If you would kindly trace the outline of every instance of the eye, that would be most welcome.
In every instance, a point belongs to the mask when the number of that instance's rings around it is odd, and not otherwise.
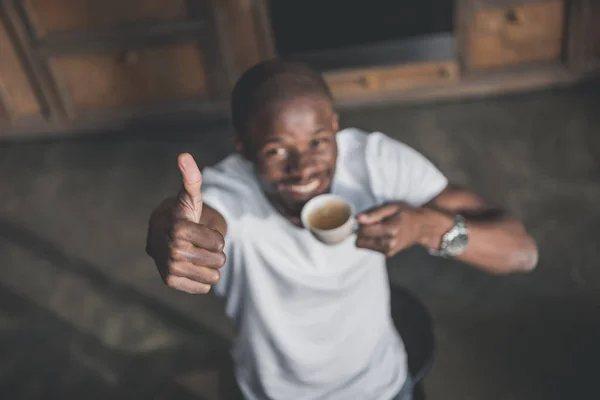
[[[283,148],[272,148],[265,151],[265,156],[269,158],[276,157],[284,157],[287,153],[287,151]]]
[[[317,138],[319,139],[315,139],[311,140],[310,144],[310,148],[313,149],[317,149],[323,146],[329,142],[329,139],[327,138]]]

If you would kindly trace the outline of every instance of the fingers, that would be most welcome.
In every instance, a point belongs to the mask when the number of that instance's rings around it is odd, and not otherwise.
[[[174,261],[187,261],[198,266],[203,266],[213,268],[219,268],[223,266],[225,262],[224,245],[224,237],[217,231],[201,225],[182,219],[174,222],[170,235],[171,236],[169,258]]]
[[[387,255],[392,255],[395,249],[396,245],[396,238],[392,237],[358,237],[356,241],[356,247],[361,248],[368,249],[380,252]]]
[[[178,199],[183,209],[182,217],[189,219],[194,222],[199,223],[202,211],[202,196],[201,191],[202,179],[202,175],[196,163],[191,155],[187,153],[179,154],[178,163],[182,178],[182,187],[178,196]]]
[[[196,247],[189,242],[178,239],[174,239],[171,244],[169,259],[174,262],[188,262],[197,266],[212,268],[219,268],[223,266],[226,260],[225,254],[221,251],[214,252],[201,248]]]
[[[171,239],[179,239],[199,248],[205,249],[211,252],[223,252],[225,241],[223,235],[217,231],[185,219],[180,219],[174,222],[169,233]]]
[[[362,222],[357,232],[356,247],[368,249],[380,252],[388,256],[395,254],[396,250],[397,242],[399,221],[401,217],[396,206],[384,206],[373,211],[367,214],[363,214]]]
[[[357,216],[357,222],[360,224],[370,225],[381,221],[392,216],[398,212],[398,204],[388,204],[370,211],[363,212]]]
[[[211,285],[216,284],[220,278],[220,274],[219,270],[207,267],[200,267],[189,262],[185,261],[179,261],[175,262],[172,262],[169,267],[169,276],[176,276],[189,279],[195,282]]]
[[[192,294],[204,294],[209,292],[211,287],[219,281],[221,272],[217,269],[224,265],[225,261],[225,256],[223,252],[211,252],[205,249],[198,248],[189,242],[179,239],[175,239],[171,242],[171,246],[165,274],[163,275],[166,285],[172,288]]]
[[[357,237],[378,237],[393,236],[398,228],[393,224],[379,223],[375,223],[370,225],[360,225],[357,232]]]
[[[397,212],[397,208],[394,208],[394,213],[389,215],[389,209],[385,209],[374,217],[375,218],[385,217],[375,222],[369,223],[364,223],[360,224],[357,233],[357,237],[380,237],[393,236],[397,235],[398,225],[402,216]],[[372,214],[364,216],[368,219]],[[374,212],[380,211],[379,209]]]
[[[211,288],[211,285],[203,283],[196,282],[184,277],[180,277],[173,275],[169,275],[166,280],[166,285],[172,288],[191,294],[205,294],[209,292]]]

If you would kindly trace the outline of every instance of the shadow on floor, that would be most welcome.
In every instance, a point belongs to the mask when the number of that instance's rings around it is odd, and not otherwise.
[[[0,397],[14,399],[62,399],[91,398],[142,399],[155,398],[202,399],[196,394],[186,393],[186,388],[173,383],[173,379],[190,371],[212,370],[221,368],[223,360],[227,356],[230,343],[205,327],[180,314],[175,310],[127,285],[112,281],[98,266],[72,257],[51,243],[33,233],[6,220],[0,220],[0,240],[15,244],[71,274],[85,276],[97,289],[105,291],[107,296],[119,298],[123,303],[135,303],[148,310],[182,338],[176,346],[148,352],[127,352],[106,346],[99,338],[82,332],[68,322],[9,287],[0,283],[0,386]]]
[[[123,352],[105,346],[98,338],[87,335],[5,285],[0,284],[0,311],[2,318],[0,357],[3,361],[0,371],[0,393],[9,398],[125,398],[146,398],[177,393],[178,398],[199,398],[171,382],[177,376],[193,370],[219,369],[227,355],[229,342],[173,309],[127,285],[112,281],[98,266],[72,257],[45,239],[6,220],[0,220],[0,240],[12,242],[71,274],[84,275],[100,289],[128,303],[134,302],[151,311],[164,323],[184,337],[183,343],[173,347],[143,354]],[[569,298],[527,302],[524,308],[511,310],[510,316],[491,315],[477,319],[456,317],[453,325],[459,328],[452,333],[470,344],[460,356],[483,367],[473,376],[478,385],[496,386],[502,383],[528,393],[532,399],[587,398],[598,391],[594,380],[597,362],[600,357],[600,308],[588,299]],[[405,290],[397,285],[391,289],[395,292]]]

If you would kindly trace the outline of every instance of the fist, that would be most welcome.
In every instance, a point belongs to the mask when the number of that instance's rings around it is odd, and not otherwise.
[[[176,198],[168,199],[153,212],[149,225],[147,243],[147,252],[154,260],[157,268],[166,285],[178,290],[193,294],[201,294],[208,293],[213,285],[219,281],[220,277],[219,268],[225,264],[224,243],[224,237],[220,232],[202,223],[203,209],[201,188],[202,176],[199,169],[191,155],[183,154],[178,157],[178,164],[182,178],[182,186]]]
[[[356,247],[368,249],[380,252],[389,257],[418,243],[422,235],[423,229],[423,216],[426,211],[420,208],[415,208],[402,203],[390,203],[360,214],[356,217],[360,227],[357,232]]]

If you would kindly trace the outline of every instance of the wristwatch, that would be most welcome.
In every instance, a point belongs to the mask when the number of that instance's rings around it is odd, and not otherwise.
[[[447,257],[454,257],[458,256],[464,252],[468,244],[468,230],[466,224],[466,220],[460,215],[455,215],[455,223],[453,227],[442,236],[441,242],[438,250],[430,248],[429,253],[436,256]]]

